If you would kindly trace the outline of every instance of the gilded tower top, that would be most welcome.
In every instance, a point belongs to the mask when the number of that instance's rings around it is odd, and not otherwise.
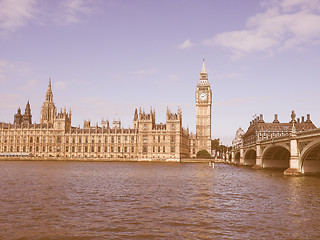
[[[208,78],[207,69],[206,71],[205,64],[205,58],[203,58],[203,64],[200,74],[200,80],[199,84],[202,85],[209,85]]]

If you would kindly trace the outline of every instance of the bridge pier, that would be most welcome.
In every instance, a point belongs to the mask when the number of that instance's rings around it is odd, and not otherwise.
[[[294,125],[293,124],[293,129],[291,134],[290,145],[290,157],[289,161],[290,167],[284,171],[284,175],[294,175],[294,176],[302,174],[299,168],[299,163],[298,146],[297,135],[295,129]]]
[[[231,164],[234,164],[235,162],[235,154],[233,150],[232,149],[231,156]]]
[[[259,141],[256,145],[256,164],[251,168],[256,169],[262,169],[262,165],[261,150],[261,146]]]
[[[243,146],[241,146],[240,151],[240,163],[239,164],[240,166],[244,165],[244,151]]]

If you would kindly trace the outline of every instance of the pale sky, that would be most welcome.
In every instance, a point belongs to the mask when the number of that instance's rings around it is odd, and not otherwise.
[[[236,131],[240,126],[246,131],[253,115],[263,113],[265,121],[273,121],[273,114],[278,113],[280,122],[289,122],[292,109],[296,111],[298,117],[310,113],[315,126],[320,126],[319,96],[320,80],[320,0],[271,0],[267,1],[249,0],[161,0],[156,1],[148,0],[66,0],[62,1],[26,0],[0,0],[0,122],[13,122],[13,116],[19,106],[24,113],[25,103],[30,100],[33,122],[39,123],[41,106],[44,100],[49,77],[51,77],[55,104],[58,109],[66,107],[72,109],[72,126],[83,125],[83,120],[89,119],[94,124],[102,119],[121,119],[123,127],[127,128],[132,125],[134,109],[141,107],[149,112],[151,105],[156,111],[156,123],[165,122],[166,106],[175,112],[180,105],[183,115],[183,125],[195,133],[195,92],[204,56],[213,94],[212,119],[212,138],[220,138],[224,144],[230,145]]]

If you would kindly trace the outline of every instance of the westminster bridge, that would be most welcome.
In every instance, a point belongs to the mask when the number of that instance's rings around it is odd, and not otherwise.
[[[255,169],[266,169],[270,168],[277,169],[285,169],[284,174],[287,175],[292,175],[309,174],[320,173],[320,128],[305,131],[297,132],[294,127],[289,134],[270,139],[260,140],[250,144],[243,144],[233,148],[231,152],[227,152],[223,157],[224,162],[238,165],[251,166]]]

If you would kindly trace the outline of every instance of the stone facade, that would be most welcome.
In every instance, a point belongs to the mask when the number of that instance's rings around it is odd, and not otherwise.
[[[156,124],[155,119],[155,110],[151,108],[149,114],[141,109],[135,109],[133,120],[133,128],[122,128],[120,120],[114,121],[111,128],[108,121],[102,121],[100,126],[91,126],[90,121],[85,121],[83,128],[71,126],[71,109],[68,113],[65,109],[57,113],[53,98],[50,79],[44,102],[41,111],[40,124],[36,123],[32,124],[31,117],[31,110],[29,102],[27,104],[25,114],[22,116],[20,107],[14,117],[14,124],[6,123],[0,123],[0,155],[8,157],[19,156],[26,156],[38,158],[85,159],[118,160],[147,161],[180,161],[184,158],[191,158],[195,157],[198,150],[205,149],[211,152],[211,91],[210,86],[207,80],[207,75],[203,64],[203,68],[201,74],[200,82],[197,87],[196,94],[197,118],[197,135],[189,133],[189,129],[182,128],[182,112],[179,107],[177,113],[172,113],[168,108],[166,115],[166,124]],[[202,96],[206,93],[206,97]]]

